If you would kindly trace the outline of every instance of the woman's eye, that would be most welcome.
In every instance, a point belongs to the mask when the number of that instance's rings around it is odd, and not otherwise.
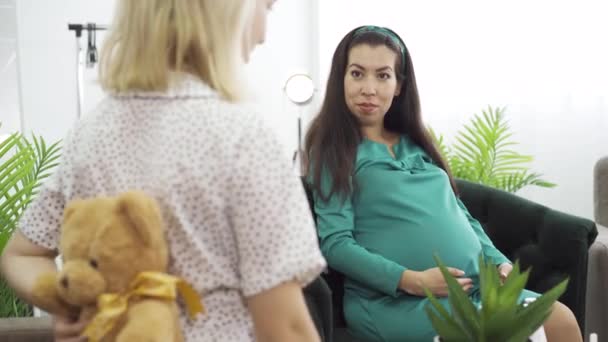
[[[90,266],[95,269],[99,268],[98,267],[98,264],[96,260],[92,259],[89,262]]]
[[[362,76],[362,73],[360,71],[354,70],[352,71],[351,72],[351,76],[355,78],[358,78]]]
[[[391,75],[387,73],[380,73],[379,76],[379,78],[383,80],[387,80],[391,78]]]

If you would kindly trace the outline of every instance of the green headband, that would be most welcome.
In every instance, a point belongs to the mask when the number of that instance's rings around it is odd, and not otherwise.
[[[405,57],[406,48],[404,44],[395,33],[390,30],[386,28],[372,25],[364,26],[356,30],[353,34],[353,38],[358,36],[364,33],[373,32],[383,35],[387,37],[392,40],[395,45],[399,48],[401,54],[402,60],[402,64],[401,68],[405,68],[406,55]]]

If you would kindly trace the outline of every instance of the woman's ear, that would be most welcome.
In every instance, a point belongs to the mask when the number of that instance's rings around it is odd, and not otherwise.
[[[400,95],[402,86],[403,85],[403,81],[397,81],[397,88],[396,86],[394,97],[396,97]]]

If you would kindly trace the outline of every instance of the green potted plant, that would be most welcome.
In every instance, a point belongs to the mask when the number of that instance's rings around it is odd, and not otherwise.
[[[29,140],[19,133],[14,133],[0,143],[0,255],[10,238],[23,211],[36,195],[43,180],[50,176],[52,169],[57,165],[60,152],[59,141],[48,147],[43,138],[34,136]],[[20,300],[0,275],[0,318],[11,317],[32,316],[32,309],[30,305]]]
[[[528,280],[529,269],[522,273],[517,262],[503,284],[500,279],[496,266],[485,262],[483,256],[479,258],[480,274],[481,308],[477,308],[469,297],[436,255],[435,260],[448,284],[448,299],[452,313],[448,312],[427,288],[425,292],[430,301],[430,305],[425,308],[427,314],[435,330],[439,334],[435,341],[451,342],[525,342],[538,329],[549,316],[552,306],[566,289],[568,280],[566,279],[527,305],[519,303],[519,298]]]
[[[532,185],[549,188],[556,187],[553,183],[543,180],[541,174],[531,171],[528,165],[534,160],[532,156],[520,154],[511,148],[518,143],[511,140],[513,136],[505,116],[505,108],[495,108],[489,107],[480,115],[476,114],[455,136],[455,141],[451,146],[447,144],[443,136],[437,134],[429,127],[429,132],[436,145],[452,171],[454,177],[486,185],[510,192],[515,192],[526,186]]]

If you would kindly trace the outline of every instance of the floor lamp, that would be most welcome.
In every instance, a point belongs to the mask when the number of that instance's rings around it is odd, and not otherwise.
[[[285,83],[284,90],[287,97],[290,101],[298,107],[297,134],[298,143],[292,159],[294,168],[299,176],[304,173],[303,167],[305,167],[306,161],[302,146],[302,117],[303,107],[311,102],[315,91],[314,84],[310,76],[302,73],[298,73],[289,77]]]

